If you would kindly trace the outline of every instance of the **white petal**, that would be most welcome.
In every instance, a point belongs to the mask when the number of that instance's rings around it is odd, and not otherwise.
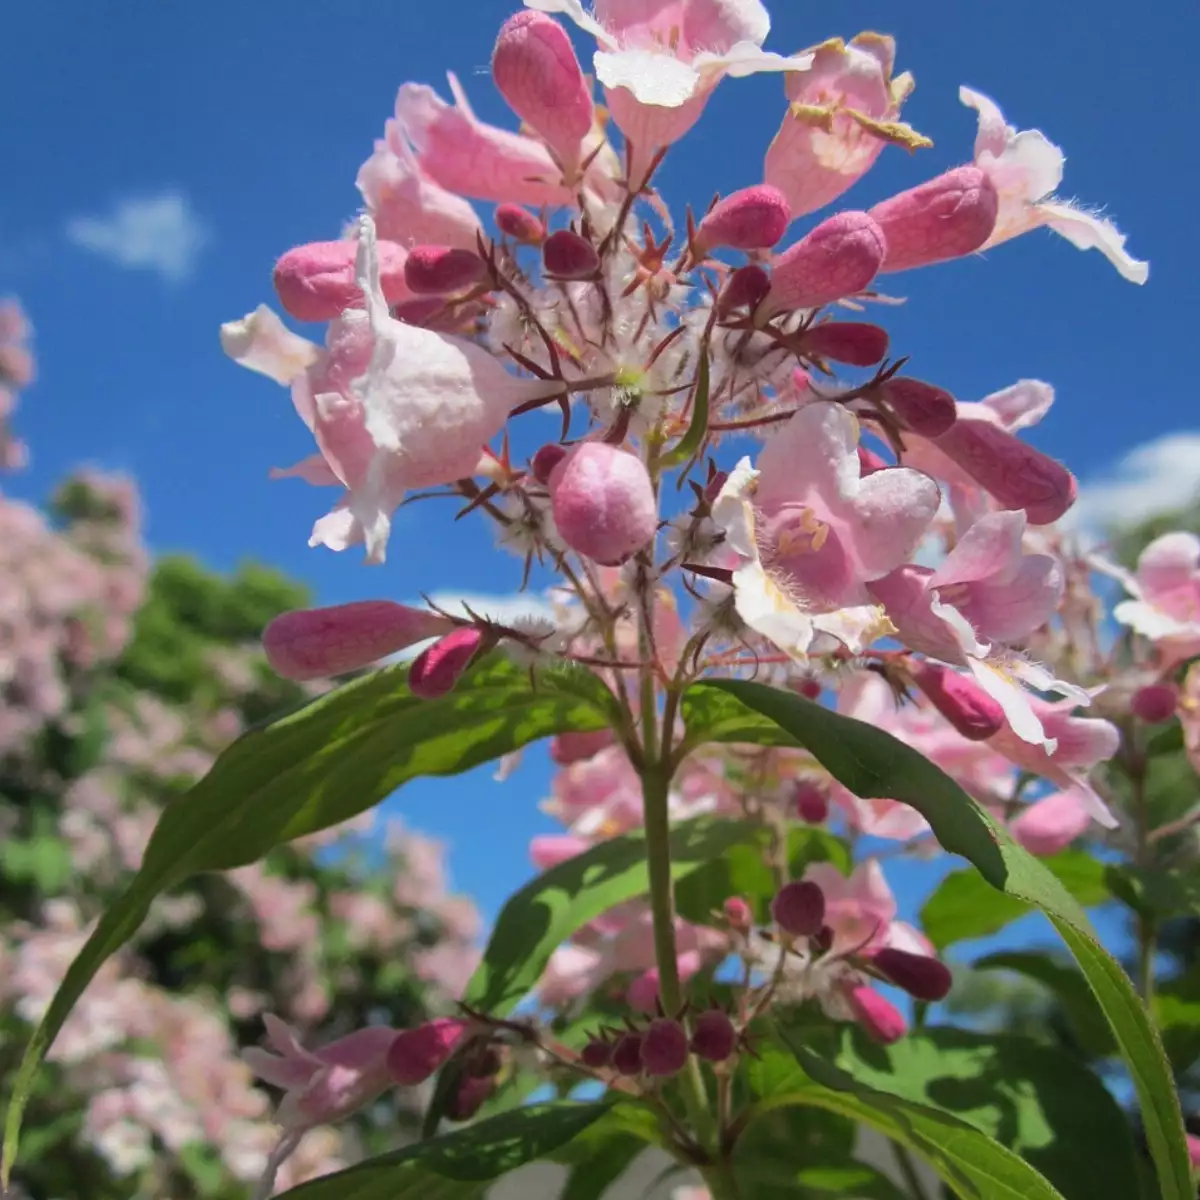
[[[847,607],[812,617],[812,624],[815,630],[835,639],[853,654],[861,654],[877,641],[896,634],[896,630],[881,606],[871,605]]]
[[[1149,263],[1134,259],[1125,249],[1126,238],[1111,221],[1080,209],[1067,202],[1059,201],[1046,201],[1036,205],[1045,223],[1079,249],[1098,249],[1114,266],[1124,279],[1140,285],[1145,283],[1149,276]]]
[[[1040,720],[1035,713],[1026,693],[1004,674],[977,658],[971,657],[967,662],[973,676],[983,690],[1000,705],[1013,732],[1022,740],[1034,745],[1044,746],[1048,754],[1052,754],[1057,747],[1057,741],[1046,736]]]
[[[727,51],[719,54],[704,52],[697,55],[693,60],[692,67],[702,75],[741,77],[764,72],[787,72],[808,70],[815,58],[810,52],[788,56],[762,50],[760,46],[750,41],[743,41],[736,44]]]
[[[811,621],[768,576],[756,560],[734,571],[733,580],[736,612],[749,627],[793,658],[805,658],[813,636],[813,626]]]
[[[291,332],[268,306],[260,305],[254,312],[241,319],[223,324],[220,329],[220,338],[223,351],[232,359],[248,369],[261,373],[283,385],[289,384],[317,360],[320,350],[317,345]]]
[[[647,49],[636,48],[627,50],[597,51],[594,57],[596,77],[607,88],[626,88],[640,103],[661,107],[676,108],[694,98],[701,88],[702,80],[699,71],[668,52],[657,52]]]
[[[1148,603],[1137,600],[1119,602],[1113,610],[1114,619],[1121,624],[1126,625],[1139,634],[1153,641],[1182,636],[1196,632],[1197,626],[1180,622]]]
[[[977,159],[986,152],[998,157],[1004,152],[1011,137],[1015,135],[1015,131],[1008,126],[1003,114],[996,103],[988,97],[963,85],[958,92],[961,103],[977,110],[979,117],[979,124],[973,156]]]
[[[753,468],[749,456],[740,460],[723,485],[712,507],[712,518],[714,523],[725,535],[725,544],[736,553],[745,558],[756,559],[758,554],[753,509],[749,498],[759,477],[759,472]]]

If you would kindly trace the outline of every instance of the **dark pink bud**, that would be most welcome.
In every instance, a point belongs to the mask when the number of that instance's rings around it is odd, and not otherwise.
[[[621,1075],[631,1077],[641,1074],[642,1068],[642,1052],[643,1038],[641,1034],[629,1033],[621,1037],[614,1048],[612,1056],[612,1066]]]
[[[735,310],[745,308],[754,311],[770,290],[770,277],[765,269],[755,264],[751,264],[735,270],[729,277],[717,298],[716,307],[718,316],[725,317]]]
[[[608,1067],[613,1061],[613,1047],[610,1043],[600,1040],[593,1040],[583,1047],[580,1058],[584,1065],[593,1070],[600,1070]]]
[[[799,687],[800,694],[812,701],[817,701],[821,696],[823,689],[819,680],[810,678],[802,681]]]
[[[824,924],[815,936],[811,940],[811,945],[814,953],[819,955],[827,953],[832,947],[834,939],[834,933],[831,927]]]
[[[363,296],[355,278],[358,243],[354,240],[312,243],[293,248],[281,257],[274,268],[273,281],[282,306],[292,316],[301,321],[327,321],[335,318],[348,308],[364,306]],[[390,303],[401,301],[409,295],[406,279],[406,252],[400,245],[381,240],[378,244],[381,285],[385,299]]]
[[[1149,723],[1160,723],[1169,720],[1175,713],[1179,699],[1179,689],[1171,684],[1156,684],[1141,688],[1132,697],[1131,710],[1138,718]]]
[[[1061,518],[1074,502],[1077,495],[1077,482],[1067,468],[989,421],[960,418],[948,431],[936,440],[936,445],[1006,509],[1023,509],[1032,525],[1047,525]]]
[[[860,465],[860,472],[862,477],[866,477],[876,471],[886,469],[889,465],[882,457],[866,447],[860,444],[857,449]]]
[[[424,699],[434,699],[449,693],[467,669],[484,642],[483,634],[475,627],[462,627],[443,637],[416,657],[411,665],[408,678],[409,688],[415,696]]]
[[[599,256],[592,244],[580,235],[570,230],[563,229],[550,234],[544,242],[542,250],[544,268],[549,275],[559,280],[584,280],[594,278],[599,268]]]
[[[548,483],[553,470],[567,454],[567,448],[557,443],[549,443],[540,448],[531,459],[531,470],[535,479],[544,485]]]
[[[827,820],[830,808],[829,798],[826,791],[811,781],[800,781],[795,787],[793,795],[793,802],[798,818],[810,824],[822,824]]]
[[[467,1076],[460,1081],[452,1100],[447,1107],[446,1116],[450,1121],[463,1122],[471,1120],[496,1091],[496,1080],[492,1077],[475,1077]]]
[[[917,999],[933,1002],[943,1000],[952,988],[952,975],[948,968],[936,958],[891,948],[884,948],[874,954],[871,961],[890,981]]]
[[[419,327],[428,327],[439,322],[437,319],[445,313],[446,305],[442,298],[431,296],[408,300],[394,306],[392,311],[395,318],[404,323]]]
[[[654,1077],[667,1077],[677,1074],[686,1065],[689,1050],[687,1033],[680,1023],[671,1019],[661,1018],[652,1021],[644,1036],[641,1049],[642,1066],[647,1074]]]
[[[540,245],[546,236],[546,229],[542,219],[519,205],[507,203],[497,206],[494,216],[497,227],[501,232],[517,241],[532,245]]]
[[[496,86],[514,112],[546,141],[568,171],[577,165],[582,142],[593,129],[593,107],[590,90],[566,32],[556,21],[540,12],[523,11],[512,16],[501,28],[493,53],[492,70]]]
[[[410,291],[420,296],[440,296],[467,290],[487,278],[487,266],[479,256],[468,250],[446,246],[422,245],[411,248],[405,267],[405,278]]]
[[[728,1015],[721,1010],[712,1010],[701,1014],[695,1019],[691,1044],[691,1049],[698,1057],[711,1062],[723,1062],[732,1055],[737,1045],[737,1032]]]
[[[550,744],[550,755],[553,761],[561,766],[591,759],[603,750],[614,744],[615,736],[611,728],[594,732],[580,733],[564,733],[553,738]]]
[[[726,919],[733,928],[745,931],[749,930],[753,923],[753,913],[749,904],[744,898],[735,896],[727,898],[724,903],[723,910]]]
[[[825,909],[825,897],[819,886],[811,881],[800,880],[790,882],[783,887],[772,900],[771,913],[776,923],[784,932],[797,937],[810,937],[818,933],[824,923]]]
[[[912,672],[914,680],[942,716],[963,736],[974,741],[989,739],[1005,727],[1006,719],[1002,707],[972,680],[946,667],[925,661],[915,665]]]
[[[453,631],[455,623],[434,613],[383,600],[369,600],[320,609],[300,610],[283,614],[268,623],[261,640],[270,666],[282,677],[299,681],[327,678],[366,667],[391,654],[422,641]]]
[[[887,252],[883,234],[870,214],[852,211],[840,213],[822,222],[807,235],[776,258],[772,264],[771,288],[763,305],[768,313],[815,308],[858,293],[870,283],[878,272]]]
[[[851,989],[847,994],[847,999],[856,1019],[872,1039],[885,1045],[894,1043],[904,1036],[907,1030],[907,1023],[902,1013],[888,1000],[870,987],[864,984]]]
[[[974,166],[965,166],[951,170],[936,178],[884,201],[871,209],[870,214],[882,229],[886,242],[886,256],[881,271],[892,272],[915,268],[964,256],[982,248],[995,228],[999,207],[998,191],[984,171]]]
[[[764,250],[774,246],[783,236],[791,219],[790,209],[784,195],[771,185],[763,184],[740,190],[723,199],[708,212],[696,230],[693,247],[696,257],[701,260],[711,248],[726,247],[742,251]]]
[[[620,565],[653,539],[658,523],[656,495],[645,467],[637,456],[603,442],[587,442],[574,447],[554,469],[549,480],[552,515],[560,536],[575,552],[604,566]]]
[[[879,394],[908,429],[922,437],[937,438],[949,430],[958,417],[955,398],[944,390],[919,380],[894,376],[879,387]]]
[[[461,1019],[439,1018],[413,1029],[401,1032],[392,1043],[387,1055],[387,1068],[393,1079],[401,1086],[416,1086],[430,1078],[449,1058],[470,1028],[469,1023]]]
[[[887,332],[879,327],[868,323],[828,321],[808,329],[802,336],[801,348],[804,355],[862,367],[873,365],[883,359],[887,352],[889,341]]]

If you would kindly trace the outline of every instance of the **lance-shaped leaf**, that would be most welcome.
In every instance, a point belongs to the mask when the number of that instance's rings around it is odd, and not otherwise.
[[[882,729],[832,711],[792,693],[752,682],[723,681],[692,686],[683,702],[688,748],[710,741],[749,742],[803,746],[852,793],[863,798],[889,798],[909,804],[926,817],[937,840],[947,850],[965,857],[993,887],[1042,911],[1055,926],[1075,958],[1111,1028],[1134,1083],[1164,1200],[1195,1200],[1180,1104],[1160,1039],[1125,971],[1097,942],[1083,909],[1054,875],[1014,841],[1007,831],[936,765]]]
[[[6,1122],[2,1177],[6,1182],[15,1158],[22,1114],[37,1069],[75,1002],[103,963],[135,934],[157,896],[196,873],[232,868],[256,861],[276,845],[338,824],[370,808],[414,777],[456,775],[558,731],[595,731],[609,724],[611,696],[595,674],[569,665],[531,674],[498,655],[484,662],[441,699],[421,701],[408,690],[404,665],[368,674],[283,717],[248,731],[221,754],[207,775],[163,811],[145,853],[142,866],[119,899],[108,908],[70,968],[27,1049],[16,1080]]]

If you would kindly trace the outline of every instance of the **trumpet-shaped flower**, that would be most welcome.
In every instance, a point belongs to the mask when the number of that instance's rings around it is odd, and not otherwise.
[[[1000,209],[994,230],[983,248],[994,246],[1043,225],[1058,233],[1079,249],[1099,249],[1125,279],[1140,284],[1147,282],[1150,265],[1134,258],[1125,250],[1125,237],[1111,221],[1052,194],[1062,181],[1065,155],[1038,130],[1018,131],[1008,124],[996,103],[981,93],[965,87],[960,88],[960,100],[980,114],[975,149],[975,164],[989,175],[1000,197]]]
[[[1156,538],[1141,552],[1134,575],[1107,568],[1121,579],[1132,598],[1121,602],[1114,609],[1114,619],[1155,643],[1166,667],[1182,661],[1200,651],[1200,537],[1188,532],[1171,532]]]

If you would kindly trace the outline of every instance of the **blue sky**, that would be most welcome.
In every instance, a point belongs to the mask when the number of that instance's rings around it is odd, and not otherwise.
[[[266,476],[311,451],[285,391],[228,363],[218,349],[217,326],[271,299],[271,263],[292,244],[334,237],[359,204],[353,178],[390,112],[398,84],[410,79],[442,86],[444,69],[458,71],[481,117],[511,121],[485,75],[492,41],[513,0],[417,5],[399,0],[207,0],[202,4],[85,4],[78,0],[42,0],[6,10],[0,132],[0,292],[20,295],[36,325],[40,380],[25,397],[15,424],[33,450],[33,469],[3,485],[18,495],[41,499],[68,468],[82,460],[133,472],[143,487],[153,548],[190,551],[225,569],[247,556],[267,560],[308,581],[323,602],[425,591],[509,592],[519,581],[519,563],[492,549],[482,524],[451,525],[448,510],[418,505],[399,522],[387,566],[367,569],[358,554],[308,550],[307,533],[330,493]],[[937,144],[915,158],[893,150],[846,201],[862,207],[970,157],[975,116],[956,102],[960,82],[996,97],[1012,123],[1040,127],[1068,153],[1064,194],[1105,208],[1130,236],[1130,250],[1153,263],[1147,287],[1127,285],[1102,258],[1040,232],[977,259],[902,277],[909,304],[887,315],[895,350],[913,355],[913,372],[972,400],[1024,376],[1056,384],[1059,404],[1031,439],[1094,483],[1087,502],[1101,515],[1184,495],[1200,473],[1191,340],[1200,318],[1193,83],[1169,48],[1196,45],[1200,11],[1194,4],[1088,5],[1013,0],[994,6],[935,0],[901,6],[866,0],[805,4],[776,2],[770,48],[787,51],[864,28],[892,32],[919,85],[904,115]],[[540,750],[502,787],[482,775],[408,788],[394,807],[453,844],[455,879],[490,911],[528,874],[527,839],[547,825],[534,809],[550,778]],[[762,155],[784,112],[777,78],[725,82],[700,126],[670,157],[659,181],[675,209],[761,180]],[[905,898],[914,903],[920,882],[906,870]]]

